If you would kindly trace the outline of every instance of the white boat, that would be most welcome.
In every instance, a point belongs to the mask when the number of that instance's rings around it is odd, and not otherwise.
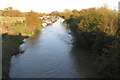
[[[47,25],[47,23],[42,23],[42,26],[46,27]]]

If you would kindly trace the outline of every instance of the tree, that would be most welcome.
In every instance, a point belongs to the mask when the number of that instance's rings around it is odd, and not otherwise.
[[[65,13],[70,12],[72,11],[69,9],[65,9],[64,11]]]
[[[18,10],[14,10],[12,7],[8,7],[7,9],[6,7],[2,13],[2,16],[6,16],[5,17],[7,16],[12,17],[23,17],[24,16],[22,12]]]
[[[12,10],[14,8],[11,7],[7,7],[9,8],[5,8],[4,11]]]
[[[63,18],[65,19],[69,19],[70,17],[73,13],[70,9],[65,9],[63,13]]]
[[[34,30],[38,29],[38,27],[42,24],[42,20],[39,18],[39,14],[35,12],[31,11],[32,12],[28,12],[26,15],[26,23],[30,28]]]
[[[58,11],[54,11],[50,14],[53,16],[58,16]]]

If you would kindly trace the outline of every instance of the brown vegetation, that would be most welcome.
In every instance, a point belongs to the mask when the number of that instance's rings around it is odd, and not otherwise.
[[[71,16],[70,14],[70,18],[65,21],[69,26],[75,38],[75,42],[78,47],[83,47],[87,49],[93,49],[91,50],[95,53],[90,55],[94,55],[93,58],[94,61],[93,62],[96,67],[96,72],[100,77],[109,78],[116,78],[120,77],[120,62],[119,64],[120,58],[120,50],[119,52],[120,44],[120,25],[118,13],[119,12],[111,10],[104,7],[100,7],[102,8],[94,8],[84,9],[80,11],[71,11],[74,12]],[[64,15],[65,19],[66,18],[69,17]]]

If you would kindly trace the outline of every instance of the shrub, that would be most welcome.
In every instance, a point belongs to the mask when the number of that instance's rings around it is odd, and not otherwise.
[[[28,27],[34,30],[38,29],[41,25],[42,24],[42,20],[39,18],[39,14],[35,12],[31,12],[33,11],[29,12],[28,12],[26,16],[26,22],[27,26],[30,26]]]
[[[99,76],[104,77],[117,77],[117,79],[120,75],[120,63],[118,62],[120,59],[120,50],[119,52],[120,44],[120,29],[119,24],[120,24],[119,20],[120,18],[118,14],[118,12],[102,7],[95,9],[97,8],[84,9],[78,12],[79,13],[79,17],[71,16],[71,18],[65,20],[65,21],[69,26],[75,38],[75,41],[74,41],[77,45],[79,47],[90,48],[94,52],[93,57],[95,61],[96,71]]]

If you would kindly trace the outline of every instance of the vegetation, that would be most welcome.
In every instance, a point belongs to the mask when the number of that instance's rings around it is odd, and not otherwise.
[[[26,25],[30,27],[29,28],[34,30],[38,29],[41,25],[42,24],[42,20],[39,18],[39,14],[38,14],[34,12],[28,12],[26,16]]]
[[[0,19],[0,23],[2,23],[2,33],[6,33],[14,35],[22,34],[20,35],[26,36],[30,35],[37,30],[38,30],[39,27],[39,29],[44,28],[40,25],[42,24],[42,20],[40,19],[39,18],[39,14],[35,12],[32,11],[30,12],[25,13],[25,17],[16,17],[18,16],[12,17],[9,16],[5,17],[1,17]]]
[[[8,77],[8,73],[10,65],[10,60],[12,56],[20,52],[18,48],[25,36],[29,36],[33,35],[36,30],[44,28],[43,27],[42,25],[41,27],[42,21],[39,17],[47,15],[58,16],[62,17],[66,20],[65,21],[71,30],[73,35],[75,39],[74,40],[75,46],[80,47],[87,49],[91,49],[93,52],[94,53],[90,55],[94,55],[93,58],[95,67],[96,65],[96,73],[101,77],[107,77],[111,78],[116,77],[116,78],[120,77],[120,62],[119,64],[120,58],[120,21],[120,14],[116,11],[111,10],[104,7],[98,8],[94,8],[84,9],[80,11],[76,10],[72,10],[67,9],[63,12],[54,11],[50,14],[39,13],[33,12],[34,11],[24,13],[18,10],[15,10],[11,8],[13,7],[9,7],[3,10],[0,10],[0,15],[2,15],[2,17],[0,17],[0,22],[2,25],[2,30],[3,46],[2,51],[3,49],[3,54],[2,61],[4,61],[3,64],[3,78],[4,78]],[[3,34],[6,33],[8,34]]]
[[[11,22],[12,23],[13,22],[22,21],[26,19],[23,17],[2,17],[1,19],[0,17],[0,22]]]
[[[81,47],[88,49],[93,49],[91,50],[95,53],[90,55],[94,55],[93,58],[96,67],[96,71],[99,76],[104,77],[110,77],[108,78],[116,77],[116,78],[120,77],[120,63],[118,62],[120,59],[120,50],[119,52],[120,44],[120,36],[119,25],[120,23],[118,19],[120,19],[120,16],[118,16],[118,12],[116,11],[111,10],[104,7],[100,7],[102,8],[94,8],[84,9],[80,11],[74,10],[72,15],[68,16],[71,18],[67,18],[69,17],[64,15],[64,16],[66,20],[64,21],[67,23],[71,30],[75,38],[75,40],[76,46]]]
[[[5,8],[3,12],[2,10],[2,16],[7,17],[7,16],[12,17],[23,17],[24,15],[21,11],[17,10],[13,10],[13,8],[11,7],[7,7],[9,8]]]

